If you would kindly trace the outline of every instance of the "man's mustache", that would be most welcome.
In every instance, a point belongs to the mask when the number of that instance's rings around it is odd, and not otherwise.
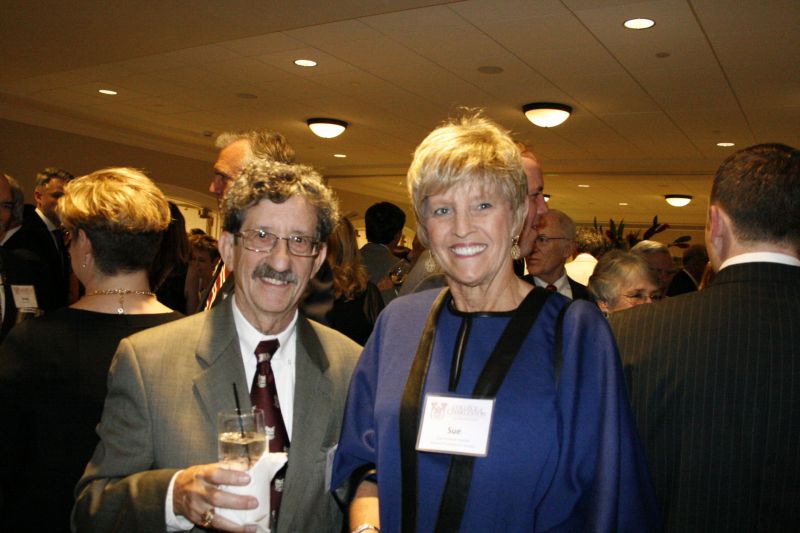
[[[292,283],[297,283],[297,277],[291,270],[281,271],[276,270],[267,264],[261,264],[253,271],[252,276],[253,279],[268,278],[283,282]]]

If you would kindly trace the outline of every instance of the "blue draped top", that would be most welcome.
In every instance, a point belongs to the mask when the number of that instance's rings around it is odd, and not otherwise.
[[[598,531],[647,531],[660,529],[659,515],[646,469],[643,453],[630,413],[615,342],[604,318],[594,304],[577,300],[566,312],[563,327],[563,363],[557,383],[553,361],[555,320],[568,299],[555,294],[549,298],[519,351],[496,397],[487,456],[476,458],[461,531]],[[382,312],[352,378],[342,431],[334,464],[332,487],[342,485],[357,468],[374,463],[378,472],[381,531],[390,533],[401,530],[401,461],[398,418],[400,402],[424,324],[438,289],[398,298]],[[468,396],[510,317],[510,313],[474,314],[456,394]],[[417,532],[428,532],[434,529],[451,455],[418,451]],[[457,332],[464,316],[445,305],[437,325],[430,366],[422,393],[447,393]]]

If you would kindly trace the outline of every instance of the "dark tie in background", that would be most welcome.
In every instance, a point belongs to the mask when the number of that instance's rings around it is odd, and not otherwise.
[[[552,284],[549,284],[545,287],[547,291],[553,292],[557,292],[557,288]]]
[[[56,245],[62,265],[62,267],[68,262],[66,254],[67,252],[64,240],[64,234],[63,230],[59,229],[55,229],[51,232],[55,241]]]
[[[251,402],[253,406],[263,410],[269,439],[269,452],[288,452],[289,440],[280,408],[275,380],[270,361],[279,346],[278,339],[260,341],[255,350],[257,361],[257,369],[251,389]],[[273,530],[277,520],[286,469],[285,465],[273,478],[271,484],[270,498],[271,520]]]

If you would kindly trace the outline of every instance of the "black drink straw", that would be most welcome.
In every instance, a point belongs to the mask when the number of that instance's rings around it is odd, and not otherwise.
[[[235,382],[232,383],[235,401],[237,418],[239,423],[241,436],[244,441],[245,435],[242,418],[241,417],[241,411],[237,387]],[[245,449],[247,456],[248,468],[251,466],[250,457],[249,443],[245,442]]]

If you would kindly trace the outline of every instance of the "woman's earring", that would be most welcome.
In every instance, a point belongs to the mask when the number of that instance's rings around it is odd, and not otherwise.
[[[437,269],[437,264],[431,252],[429,254],[425,261],[424,265],[426,272],[430,273],[434,273]]]
[[[513,260],[518,260],[521,256],[521,252],[520,248],[518,244],[518,238],[514,237],[512,242],[513,242],[511,249],[511,256]]]

